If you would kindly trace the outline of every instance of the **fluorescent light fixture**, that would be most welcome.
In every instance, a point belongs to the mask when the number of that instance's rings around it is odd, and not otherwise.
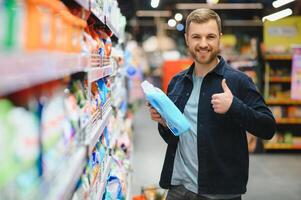
[[[207,0],[207,3],[210,4],[216,4],[220,1],[218,0]]]
[[[163,10],[140,10],[136,11],[136,16],[139,17],[171,17],[172,14],[171,11]]]
[[[220,3],[216,4],[198,3],[179,3],[175,5],[178,10],[193,10],[197,8],[206,8],[219,10],[236,9],[245,9],[254,10],[263,9],[263,4],[261,3]]]
[[[176,21],[173,19],[169,19],[168,21],[168,25],[171,27],[175,27],[176,25]]]
[[[177,21],[181,21],[183,19],[183,15],[180,13],[176,13],[175,16],[175,20]]]
[[[277,8],[292,2],[296,0],[277,0],[272,3],[272,4],[274,8]]]
[[[293,11],[292,13],[292,10],[289,8],[282,10],[278,12],[268,15],[262,18],[263,23],[266,20],[271,21],[275,21],[291,15],[292,15]]]
[[[159,4],[160,0],[151,0],[151,4],[152,8],[157,8]]]

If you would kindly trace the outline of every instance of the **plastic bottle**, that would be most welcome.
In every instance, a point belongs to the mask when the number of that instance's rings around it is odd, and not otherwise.
[[[165,94],[163,91],[156,87],[155,87],[147,81],[142,81],[141,86],[145,94],[146,98],[149,102],[160,114],[165,120],[168,127],[172,132],[173,134],[177,136],[188,131],[189,131],[190,127],[189,123],[185,117],[181,112],[174,104]]]

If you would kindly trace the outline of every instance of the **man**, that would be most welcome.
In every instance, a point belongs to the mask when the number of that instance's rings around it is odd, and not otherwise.
[[[248,179],[248,171],[249,161],[246,134],[247,131],[262,139],[271,139],[274,133],[276,124],[273,116],[250,78],[243,73],[231,68],[219,54],[220,39],[222,35],[220,17],[213,11],[209,9],[196,9],[187,17],[185,38],[190,54],[194,61],[190,68],[181,72],[172,78],[169,84],[167,92],[168,96],[183,113],[190,123],[192,127],[190,131],[179,136],[174,136],[167,127],[164,121],[154,108],[149,107],[152,120],[159,122],[159,132],[168,145],[160,181],[160,186],[169,190],[166,200],[211,199],[226,199],[239,200],[246,191],[246,186]]]

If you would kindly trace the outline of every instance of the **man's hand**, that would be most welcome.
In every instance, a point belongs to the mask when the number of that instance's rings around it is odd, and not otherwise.
[[[231,91],[228,87],[224,78],[222,81],[222,87],[224,92],[212,95],[212,98],[211,103],[213,108],[216,113],[221,114],[225,114],[229,109],[231,105],[233,100],[233,96]]]
[[[151,117],[152,120],[157,122],[161,124],[162,126],[167,127],[167,126],[164,120],[161,116],[157,111],[158,110],[154,109],[148,102],[146,104],[149,110]]]

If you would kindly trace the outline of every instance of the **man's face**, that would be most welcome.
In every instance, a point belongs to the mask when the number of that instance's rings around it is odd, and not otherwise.
[[[215,60],[220,50],[219,46],[220,44],[220,38],[221,34],[219,33],[218,26],[215,20],[210,20],[207,22],[203,23],[199,23],[191,22],[186,34],[185,32],[185,35],[186,43],[188,47],[190,53],[193,59],[197,62],[204,65],[208,65],[212,64]]]

